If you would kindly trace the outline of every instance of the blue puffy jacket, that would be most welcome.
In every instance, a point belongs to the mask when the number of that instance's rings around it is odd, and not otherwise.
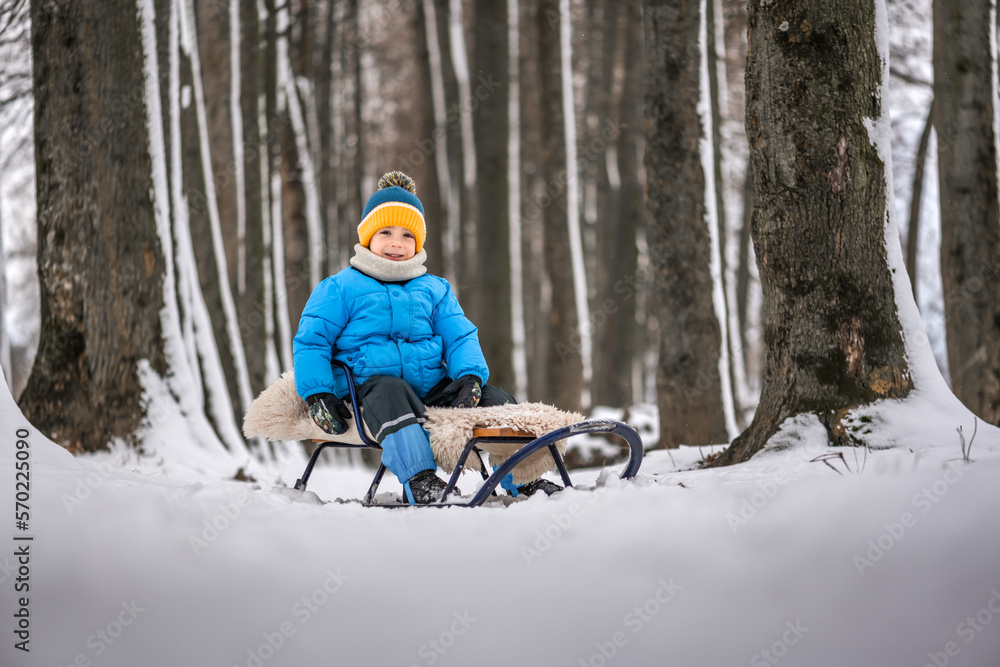
[[[352,367],[358,385],[377,374],[400,377],[409,383],[421,398],[445,377],[455,378],[475,374],[485,385],[489,372],[479,342],[476,328],[465,316],[447,281],[439,277],[426,274],[405,282],[384,283],[350,267],[322,281],[312,293],[305,306],[293,344],[295,381],[298,394],[304,398],[316,393],[332,393],[341,398],[349,394],[344,372],[331,366],[331,356]]]

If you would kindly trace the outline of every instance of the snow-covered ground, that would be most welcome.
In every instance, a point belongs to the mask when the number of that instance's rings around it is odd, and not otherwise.
[[[375,509],[327,501],[361,496],[371,476],[362,468],[318,467],[305,495],[286,489],[301,471],[301,456],[265,468],[250,466],[257,483],[231,481],[245,461],[198,453],[181,441],[142,458],[127,449],[75,458],[34,431],[6,392],[0,398],[0,484],[7,506],[0,551],[0,665],[244,666],[313,665],[744,665],[996,667],[1000,658],[1000,430],[979,425],[969,463],[962,462],[957,426],[969,437],[973,428],[919,395],[904,406],[881,411],[900,439],[895,448],[878,451],[848,450],[830,466],[812,459],[831,452],[820,424],[801,420],[750,462],[722,470],[693,470],[707,448],[649,452],[638,479],[621,483],[613,473],[576,472],[579,489],[499,507]],[[15,462],[31,466],[28,529],[17,530]],[[16,649],[25,636],[30,654]],[[26,613],[26,635],[16,634]]]

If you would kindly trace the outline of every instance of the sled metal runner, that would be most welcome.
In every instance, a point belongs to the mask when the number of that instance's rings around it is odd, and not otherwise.
[[[565,488],[573,485],[564,461],[556,445],[558,441],[585,434],[611,434],[623,440],[629,446],[629,456],[621,475],[621,479],[631,479],[638,473],[643,455],[642,440],[634,428],[622,422],[606,419],[595,419],[576,423],[557,429],[538,437],[521,433],[494,435],[476,435],[467,442],[443,493],[441,501],[428,506],[458,506],[473,507],[482,505],[490,496],[497,496],[497,489],[504,477],[532,455],[546,449],[551,456]],[[468,502],[448,502],[448,497],[454,490],[462,470],[473,451],[477,454],[484,483]],[[304,491],[318,458],[326,447],[334,447],[381,450],[380,446],[366,434],[363,424],[359,421],[358,432],[362,442],[358,444],[341,442],[320,441],[312,454],[301,477],[296,481],[294,489]],[[483,462],[480,444],[510,443],[522,445],[490,475]],[[387,469],[381,463],[361,503],[366,506],[385,507],[410,507],[404,503],[374,503],[378,488]],[[349,398],[356,420],[361,418],[353,376],[346,366],[335,361],[345,372],[349,389]]]

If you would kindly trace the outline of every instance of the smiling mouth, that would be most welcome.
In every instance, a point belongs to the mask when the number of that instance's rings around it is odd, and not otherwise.
[[[396,261],[402,261],[405,257],[405,255],[401,253],[383,252],[383,256],[388,259]]]

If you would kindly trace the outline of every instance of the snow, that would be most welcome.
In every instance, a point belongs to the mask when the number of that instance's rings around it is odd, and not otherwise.
[[[120,445],[107,453],[75,458],[33,430],[5,390],[0,396],[0,486],[13,496],[17,438],[30,444],[30,529],[19,532],[8,514],[0,563],[1,662],[5,665],[351,665],[506,665],[512,662],[545,665],[706,665],[918,665],[929,664],[994,665],[1000,652],[1000,516],[993,510],[1000,501],[1000,429],[979,425],[970,463],[961,462],[955,421],[925,405],[883,410],[905,445],[858,458],[848,449],[838,474],[814,458],[830,452],[822,426],[805,418],[787,425],[769,449],[745,464],[719,470],[693,469],[704,449],[648,452],[638,479],[622,483],[614,472],[576,471],[577,489],[515,503],[509,507],[377,509],[326,501],[360,497],[369,483],[370,470],[319,465],[305,494],[284,488],[302,472],[303,457],[290,455],[270,468],[251,468],[257,483],[231,481],[243,461],[189,444],[180,423],[161,417],[144,455]],[[30,654],[15,649],[19,596],[28,597]],[[15,549],[28,545],[28,574],[19,574]],[[20,575],[31,588],[13,594]]]

